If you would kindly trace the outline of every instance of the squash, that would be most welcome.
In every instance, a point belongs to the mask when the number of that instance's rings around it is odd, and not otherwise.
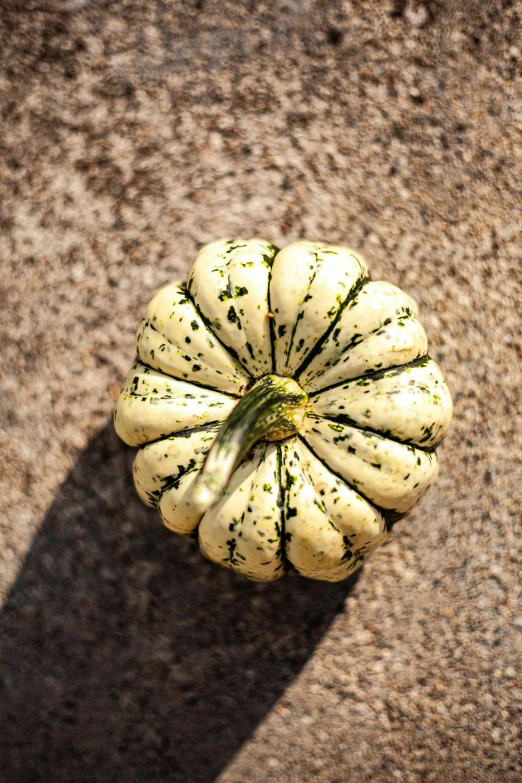
[[[435,450],[447,431],[452,415],[451,397],[438,366],[427,354],[427,341],[414,300],[392,284],[372,281],[364,257],[348,248],[307,241],[296,242],[281,250],[262,240],[227,239],[204,246],[193,262],[187,285],[172,283],[161,289],[149,304],[136,336],[137,361],[129,373],[115,409],[116,432],[128,445],[140,447],[134,462],[134,484],[144,502],[158,509],[164,525],[179,534],[197,533],[202,552],[212,560],[256,581],[275,580],[291,566],[306,577],[334,582],[348,577],[386,537],[393,522],[410,511],[436,481],[439,467]]]

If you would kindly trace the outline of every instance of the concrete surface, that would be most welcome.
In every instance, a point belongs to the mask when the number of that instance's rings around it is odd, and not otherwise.
[[[70,15],[51,3],[4,1],[0,3],[2,362],[2,438],[3,679],[0,779],[8,783],[110,781],[195,783],[294,782],[519,783],[522,778],[522,630],[520,480],[522,113],[521,2],[350,2],[197,0],[90,3]],[[434,358],[441,363],[455,397],[455,422],[441,451],[442,475],[437,487],[372,558],[355,584],[325,585],[293,577],[265,587],[243,581],[201,559],[193,541],[172,536],[136,498],[129,478],[132,455],[111,432],[110,411],[132,357],[133,334],[144,304],[160,285],[183,274],[200,243],[233,234],[261,235],[280,245],[303,236],[354,245],[368,256],[375,276],[401,285],[419,301]]]

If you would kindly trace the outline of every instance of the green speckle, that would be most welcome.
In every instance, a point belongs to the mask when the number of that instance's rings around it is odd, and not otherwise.
[[[231,285],[230,281],[229,281],[225,290],[221,291],[221,292],[218,297],[220,301],[226,301],[232,298],[233,298],[232,286]]]
[[[230,307],[227,314],[228,321],[231,323],[236,323],[239,330],[242,328],[240,320],[239,320],[235,309],[232,305]]]

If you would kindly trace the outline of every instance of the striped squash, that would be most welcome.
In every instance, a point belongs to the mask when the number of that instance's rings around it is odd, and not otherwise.
[[[187,285],[168,284],[149,303],[136,337],[137,359],[126,380],[115,409],[115,430],[128,445],[139,447],[134,466],[135,487],[144,502],[158,509],[165,526],[180,534],[197,532],[201,549],[208,558],[256,581],[275,580],[291,566],[306,577],[331,581],[345,579],[385,539],[393,521],[409,512],[437,479],[438,463],[435,450],[447,431],[452,415],[451,397],[438,365],[428,357],[426,339],[414,300],[389,282],[372,282],[365,259],[351,249],[303,240],[280,250],[260,239],[218,241],[204,247],[194,260]]]

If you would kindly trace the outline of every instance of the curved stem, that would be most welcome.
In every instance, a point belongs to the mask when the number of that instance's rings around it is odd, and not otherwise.
[[[207,456],[204,464],[194,484],[191,495],[191,502],[203,513],[218,500],[226,488],[235,469],[257,442],[262,439],[279,440],[296,433],[303,419],[307,396],[293,380],[269,374],[256,383],[239,402],[223,425]]]

